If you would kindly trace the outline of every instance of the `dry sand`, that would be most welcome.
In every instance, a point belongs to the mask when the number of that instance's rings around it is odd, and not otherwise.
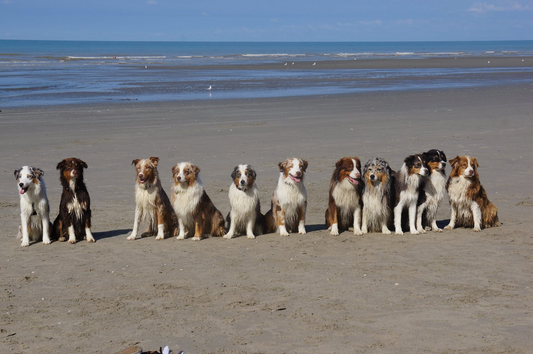
[[[0,353],[112,353],[135,343],[150,351],[166,345],[192,353],[531,353],[533,324],[532,187],[533,85],[468,89],[378,93],[341,96],[251,100],[73,106],[2,110],[0,114],[0,147],[2,152],[0,176],[0,262],[1,282]],[[397,170],[406,156],[433,148],[443,149],[450,158],[462,153],[478,157],[481,180],[491,200],[498,206],[502,226],[477,233],[464,229],[421,235],[400,236],[373,234],[358,237],[347,231],[334,238],[325,230],[323,217],[327,203],[328,183],[336,160],[347,155],[358,155],[362,161],[380,155]],[[308,190],[307,235],[265,235],[252,240],[242,237],[230,240],[213,237],[199,242],[148,238],[126,242],[134,217],[134,171],[132,159],[160,156],[160,175],[169,192],[172,165],[186,159],[199,165],[206,190],[224,215],[229,211],[228,190],[232,168],[239,163],[251,163],[257,170],[263,212],[267,212],[278,175],[277,162],[293,156],[308,159],[309,167],[305,182]],[[23,249],[15,238],[19,220],[19,207],[13,170],[26,163],[44,169],[53,218],[57,213],[61,190],[55,165],[64,157],[77,156],[87,162],[86,180],[92,200],[94,244],[33,244]],[[445,200],[438,214],[441,226],[449,219],[449,206]]]

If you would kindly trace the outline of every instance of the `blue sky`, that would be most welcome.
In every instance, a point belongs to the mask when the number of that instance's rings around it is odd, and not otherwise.
[[[475,1],[463,0],[365,0],[321,0],[289,0],[285,1],[271,0],[138,0],[0,0],[0,39],[77,40],[201,41],[413,41],[438,40],[533,40],[533,0],[508,1],[504,0]]]

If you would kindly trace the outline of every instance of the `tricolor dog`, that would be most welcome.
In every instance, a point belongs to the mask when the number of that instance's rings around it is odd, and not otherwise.
[[[446,193],[446,179],[445,170],[447,159],[445,153],[440,150],[432,149],[422,154],[427,163],[429,175],[426,179],[423,187],[423,191],[420,192],[417,210],[417,230],[421,233],[425,233],[426,229],[431,229],[436,232],[443,232],[437,225],[436,217],[439,206]]]
[[[419,234],[416,228],[416,220],[417,204],[421,188],[428,173],[427,164],[422,154],[416,154],[406,157],[400,170],[394,175],[396,199],[395,197],[394,219],[395,233],[398,235],[403,235],[402,224],[402,212],[405,208],[408,212],[408,223],[411,234]]]
[[[84,181],[84,177],[83,172],[88,166],[85,162],[77,158],[67,158],[58,163],[56,169],[60,171],[60,180],[63,189],[59,209],[59,213],[54,222],[53,229],[53,237],[62,242],[68,240],[69,243],[73,244],[80,240],[86,239],[89,242],[96,242],[91,231],[91,220],[90,197]]]

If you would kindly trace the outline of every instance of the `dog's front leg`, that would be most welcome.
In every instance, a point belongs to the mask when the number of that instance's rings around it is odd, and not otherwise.
[[[69,238],[68,243],[73,244],[77,243],[76,242],[76,238],[75,234],[74,225],[73,226],[72,222],[68,228],[68,230]]]
[[[29,218],[27,214],[23,213],[21,213],[21,234],[22,232],[21,239],[22,237],[21,243],[21,247],[25,247],[29,246],[29,226],[28,228],[29,222]]]
[[[138,207],[136,207],[134,223],[134,226],[131,234],[127,238],[127,240],[135,240],[137,236],[138,230],[138,229],[142,215],[142,209]]]
[[[41,216],[42,220],[43,241],[43,244],[50,244],[51,242],[51,233],[49,216],[47,213]]]
[[[203,228],[199,221],[195,220],[195,233],[193,238],[191,239],[195,241],[200,241],[202,237],[203,233]]]
[[[306,234],[305,223],[306,210],[307,202],[305,202],[303,206],[300,208],[299,209],[299,223],[298,230],[299,234]]]
[[[409,205],[408,213],[409,211],[409,219],[410,233],[413,234],[417,234],[421,233],[416,229],[415,221],[416,223],[417,209],[416,202],[417,201],[413,202]]]
[[[477,202],[473,201],[471,204],[471,208],[473,216],[474,226],[473,231],[477,232],[481,231],[481,225],[482,213],[480,208]]]
[[[255,237],[254,232],[253,232],[256,219],[256,218],[255,214],[254,216],[250,217],[250,219],[248,220],[246,232],[247,234],[247,238],[251,239],[255,239]]]
[[[353,224],[354,230],[354,235],[358,235],[359,236],[363,234],[363,232],[361,229],[361,213],[362,211],[360,206],[359,206],[355,209],[354,216],[354,226]]]
[[[95,240],[90,229],[90,220],[88,217],[86,220],[85,230],[87,243],[88,242],[92,242],[91,243],[95,242]]]
[[[233,212],[234,211],[230,211],[230,226],[228,232],[222,238],[231,239],[234,235],[236,227],[235,222],[235,218]]]
[[[281,236],[289,236],[289,232],[287,231],[285,223],[285,212],[279,207],[280,208],[276,210],[277,216],[277,221],[279,232]]]

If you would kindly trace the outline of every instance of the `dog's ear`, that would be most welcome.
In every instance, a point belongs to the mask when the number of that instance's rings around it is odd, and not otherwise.
[[[56,167],[57,170],[61,170],[64,166],[66,162],[67,161],[63,160],[59,162]]]
[[[411,155],[407,157],[406,157],[404,161],[405,164],[410,167],[413,165],[416,158],[415,155]]]
[[[288,162],[287,160],[284,161],[279,163],[278,165],[280,172],[284,172],[286,169]]]
[[[86,170],[88,167],[87,163],[83,161],[78,159],[81,166],[85,168]]]
[[[256,178],[256,173],[254,169],[251,165],[246,165],[246,170],[247,174],[251,176],[255,181]]]
[[[480,167],[479,166],[479,164],[476,158],[474,157],[472,157],[472,161],[476,168]]]
[[[344,158],[341,158],[341,159],[337,161],[335,165],[336,169],[339,169],[342,165],[344,161]]]
[[[239,169],[238,165],[237,167],[235,167],[231,174],[232,181],[233,179],[234,181],[236,177]]]
[[[439,150],[441,159],[446,162],[447,160],[447,158],[444,152]]]
[[[305,160],[301,160],[301,161],[303,165],[303,170],[305,173],[308,166],[308,162]]]
[[[150,159],[155,166],[157,166],[159,161],[159,157],[150,157]]]
[[[20,169],[14,170],[14,175],[16,180],[17,179],[18,181],[18,177],[20,173],[20,172],[22,169],[21,167]]]
[[[139,159],[133,159],[131,164],[133,165],[137,165],[137,163],[141,160]]]
[[[196,177],[200,172],[201,171],[199,167],[195,165],[191,165],[191,169],[195,175]]]
[[[176,166],[173,166],[171,170],[172,172],[173,176],[178,173],[179,165],[174,165]]]
[[[450,160],[449,162],[452,167],[456,167],[455,166],[460,160],[460,156],[456,156],[456,157]]]
[[[41,169],[40,168],[32,167],[32,169],[36,175],[37,178],[39,178],[39,177],[44,175],[44,171]]]

